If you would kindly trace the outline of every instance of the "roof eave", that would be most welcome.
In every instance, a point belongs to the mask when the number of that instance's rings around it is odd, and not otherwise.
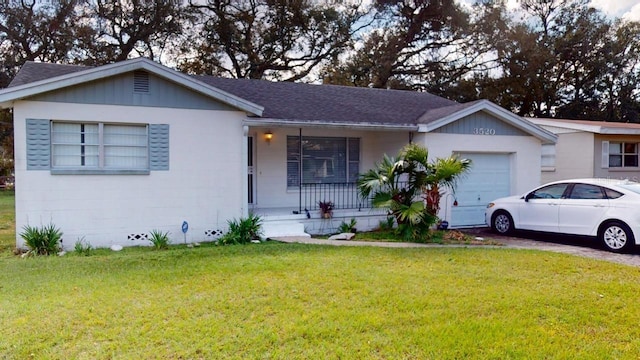
[[[630,129],[614,128],[602,127],[598,133],[604,135],[640,135],[640,129]]]
[[[418,126],[411,124],[385,124],[375,123],[353,122],[338,122],[311,120],[295,119],[262,118],[248,118],[244,120],[244,125],[264,127],[297,127],[301,128],[308,127],[337,128],[343,129],[345,128],[363,130],[376,130],[399,131],[418,131]]]
[[[554,127],[587,132],[604,135],[640,135],[640,128],[629,128],[612,126],[592,125],[581,123],[574,123],[567,121],[560,121],[552,119],[546,119],[530,118],[528,120],[537,124],[540,126],[550,126]]]
[[[263,107],[203,83],[186,75],[144,58],[137,58],[71,73],[0,90],[0,106],[8,107],[13,101],[27,98],[39,94],[104,78],[138,70],[145,70],[200,93],[256,116],[261,116],[264,111]]]
[[[525,119],[536,124],[539,126],[551,126],[555,127],[581,131],[596,133],[601,133],[603,129],[600,126],[594,125],[579,124],[575,123],[560,122],[548,119],[530,118]]]

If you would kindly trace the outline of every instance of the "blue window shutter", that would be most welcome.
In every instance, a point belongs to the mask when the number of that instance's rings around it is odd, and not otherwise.
[[[165,171],[169,170],[169,124],[149,124],[149,165],[151,171]]]
[[[27,170],[49,170],[51,162],[50,160],[51,154],[51,143],[50,120],[46,119],[26,119],[26,163]]]

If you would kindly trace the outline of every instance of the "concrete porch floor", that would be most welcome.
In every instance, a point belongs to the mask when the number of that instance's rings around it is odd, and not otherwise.
[[[251,212],[261,217],[263,221],[263,227],[267,229],[276,227],[282,229],[274,232],[268,232],[268,237],[287,236],[296,236],[290,229],[286,229],[288,224],[292,227],[303,225],[304,232],[297,233],[301,236],[316,235],[323,235],[335,233],[342,222],[348,223],[355,218],[357,231],[367,231],[372,230],[378,227],[380,222],[386,219],[387,215],[385,210],[375,209],[339,209],[333,211],[333,216],[328,219],[322,218],[319,210],[310,211],[308,215],[304,210],[298,214],[292,213],[298,209],[289,208],[254,208]],[[282,232],[280,235],[276,232]]]

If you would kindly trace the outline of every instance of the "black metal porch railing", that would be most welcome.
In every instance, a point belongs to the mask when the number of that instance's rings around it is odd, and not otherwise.
[[[303,183],[301,186],[300,201],[300,211],[306,209],[310,211],[319,209],[319,201],[327,202],[330,201],[334,204],[334,209],[358,209],[371,208],[371,203],[370,199],[362,199],[359,194],[357,184],[353,183]]]

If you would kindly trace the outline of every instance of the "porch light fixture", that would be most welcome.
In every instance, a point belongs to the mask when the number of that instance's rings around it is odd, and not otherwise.
[[[267,131],[264,135],[264,138],[267,143],[270,143],[273,137],[273,133],[271,131]]]

